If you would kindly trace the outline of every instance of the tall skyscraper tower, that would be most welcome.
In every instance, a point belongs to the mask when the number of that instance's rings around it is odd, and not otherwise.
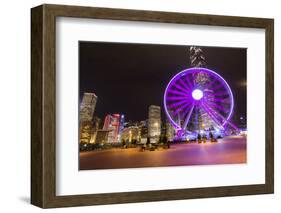
[[[175,130],[171,123],[167,120],[165,126],[166,124],[165,128],[166,126],[166,134],[168,141],[173,141],[175,134]]]
[[[82,101],[80,107],[79,127],[79,134],[80,142],[86,143],[90,143],[93,133],[93,117],[97,101],[97,96],[93,93],[84,93]]]
[[[206,67],[206,62],[203,51],[200,47],[191,46],[189,50],[190,54],[190,61],[191,67]],[[200,73],[197,73],[194,79],[195,79],[196,83],[203,84],[208,82],[209,78],[207,74],[198,72]]]
[[[96,139],[98,131],[100,128],[101,119],[99,117],[95,116],[94,116],[91,123],[92,123],[91,134],[91,138],[90,143],[96,143]]]
[[[206,67],[207,64],[206,61],[203,50],[199,47],[192,46],[189,50],[190,56],[190,61],[191,67]],[[200,109],[196,109],[201,112],[199,114],[198,112],[198,117],[192,119],[197,121],[193,123],[196,130],[212,129],[215,126],[217,126],[209,117],[206,112],[205,112]],[[194,78],[195,80],[194,84],[198,85],[202,85],[202,86],[207,84],[210,83],[210,79],[207,73],[201,72],[195,74]],[[211,99],[215,96],[211,93],[214,91],[208,90],[208,99]]]
[[[152,137],[151,138],[155,137],[159,137],[161,134],[161,107],[159,106],[151,105],[150,107],[149,105],[148,122],[148,137]]]
[[[98,97],[93,93],[84,93],[80,108],[80,122],[83,122],[92,121]]]

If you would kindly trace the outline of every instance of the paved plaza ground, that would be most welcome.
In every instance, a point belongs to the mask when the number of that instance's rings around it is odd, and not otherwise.
[[[104,150],[81,152],[80,155],[80,170],[103,169],[130,168],[151,167],[174,166],[200,165],[223,164],[231,164],[246,163],[246,136],[231,136],[219,139],[217,143],[210,143],[210,142],[198,144],[199,143],[171,144],[170,149],[161,149],[154,151],[147,151],[141,152],[139,148],[135,148],[123,149],[119,148]]]

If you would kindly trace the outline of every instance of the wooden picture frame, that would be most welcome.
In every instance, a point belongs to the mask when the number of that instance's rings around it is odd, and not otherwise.
[[[133,10],[101,8],[44,4],[31,9],[31,113],[31,184],[31,203],[39,207],[46,208],[76,206],[108,204],[142,202],[186,199],[244,195],[262,194],[273,193],[274,189],[274,72],[274,23],[273,19],[256,18],[225,16],[191,14]],[[265,184],[200,188],[184,189],[175,189],[167,190],[112,193],[79,195],[59,196],[56,195],[56,83],[56,70],[55,66],[56,62],[56,17],[63,17],[86,18],[152,22],[220,26],[258,28],[265,29],[266,39],[265,43],[266,47],[266,115],[265,123],[266,129],[266,152]]]

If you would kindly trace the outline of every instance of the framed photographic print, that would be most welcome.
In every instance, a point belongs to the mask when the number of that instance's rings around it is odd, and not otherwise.
[[[207,15],[118,9],[54,5],[42,5],[31,9],[31,49],[32,103],[31,180],[31,203],[42,208],[170,200],[274,193],[274,73],[274,23],[272,19]]]

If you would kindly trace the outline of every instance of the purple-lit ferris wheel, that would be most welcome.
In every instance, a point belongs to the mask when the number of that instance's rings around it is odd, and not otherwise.
[[[183,133],[194,132],[201,130],[224,130],[226,125],[228,124],[233,112],[234,101],[232,92],[226,81],[218,74],[210,69],[202,68],[191,68],[182,71],[173,77],[170,81],[165,91],[164,98],[164,107],[168,118],[172,125],[179,131]]]

